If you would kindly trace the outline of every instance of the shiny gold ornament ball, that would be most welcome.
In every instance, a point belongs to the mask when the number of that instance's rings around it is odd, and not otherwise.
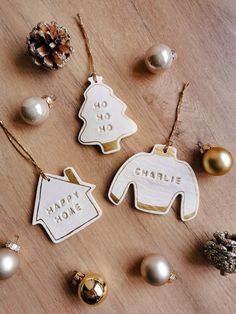
[[[200,149],[203,154],[202,162],[204,170],[209,174],[215,176],[220,176],[225,174],[230,171],[233,165],[233,160],[232,156],[229,151],[221,147],[211,147],[210,145],[206,144]]]
[[[108,292],[108,288],[107,283],[103,276],[99,274],[91,272],[85,275],[81,273],[77,273],[80,277],[78,288],[78,295],[80,300],[89,305],[94,305],[99,304],[105,300],[107,296]]]

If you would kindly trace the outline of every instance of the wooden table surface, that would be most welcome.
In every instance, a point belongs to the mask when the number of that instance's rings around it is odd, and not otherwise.
[[[236,180],[235,169],[223,177],[211,177],[202,171],[197,145],[200,141],[227,148],[236,156],[235,136],[236,102],[235,90],[236,72],[236,6],[234,0],[78,0],[50,1],[36,0],[1,0],[0,5],[1,22],[0,27],[1,44],[0,48],[1,118],[33,155],[45,171],[59,175],[66,166],[73,166],[84,181],[93,183],[97,186],[93,194],[103,211],[102,218],[78,234],[57,245],[53,244],[40,226],[31,226],[33,206],[38,178],[35,169],[17,153],[2,132],[0,136],[1,179],[0,210],[0,242],[12,239],[16,233],[20,235],[21,253],[21,263],[19,271],[9,280],[0,282],[0,313],[28,314],[41,313],[128,313],[132,314],[177,313],[236,313],[235,291],[236,287],[236,275],[221,276],[215,268],[206,263],[202,253],[202,244],[217,230],[235,232],[236,211],[235,206],[236,198],[235,194]],[[108,202],[107,194],[112,178],[121,164],[136,152],[149,152],[155,143],[165,143],[173,122],[178,94],[186,80],[190,82],[181,116],[180,132],[175,142],[179,158],[185,160],[191,164],[198,178],[200,190],[200,209],[196,218],[184,224],[179,218],[179,203],[175,204],[165,217],[143,213],[133,208],[133,193],[129,192],[123,203],[117,207]],[[80,145],[77,141],[77,134],[83,123],[77,118],[88,76],[88,61],[82,36],[74,18],[79,10],[90,38],[97,70],[103,76],[105,81],[128,106],[127,114],[138,124],[138,133],[122,141],[122,151],[104,157],[98,147]],[[50,72],[34,66],[26,52],[25,37],[40,20],[55,20],[69,29],[75,51],[69,63],[61,70]],[[81,304],[69,283],[71,272],[77,269],[84,272],[95,271],[104,274],[109,284],[109,295],[105,303],[95,308]],[[146,284],[139,275],[138,267],[142,257],[151,253],[158,253],[168,258],[179,277],[173,284],[157,287]],[[57,102],[46,122],[38,127],[28,126],[21,121],[18,114],[21,103],[25,98],[35,95],[39,96],[53,93],[57,96]],[[178,58],[170,70],[158,76],[147,73],[143,64],[143,54],[153,43],[165,43],[178,52]]]

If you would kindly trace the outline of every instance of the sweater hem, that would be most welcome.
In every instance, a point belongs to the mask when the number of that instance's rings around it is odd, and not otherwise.
[[[138,208],[146,210],[150,210],[162,212],[166,212],[168,209],[168,205],[167,207],[157,206],[147,204],[139,202],[137,202],[137,206]]]

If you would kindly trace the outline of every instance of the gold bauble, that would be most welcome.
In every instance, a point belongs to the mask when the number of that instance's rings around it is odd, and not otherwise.
[[[89,273],[80,277],[81,279],[79,283],[78,290],[78,295],[80,299],[81,300],[85,303],[91,305],[95,305],[100,303],[104,301],[107,296],[108,292],[108,288],[107,283],[103,276],[99,274],[95,273]]]
[[[204,170],[211,175],[218,176],[224,175],[225,174],[231,170],[233,164],[233,160],[232,156],[229,151],[221,147],[211,147],[211,146],[207,144],[202,146],[201,151],[203,154],[202,162]]]

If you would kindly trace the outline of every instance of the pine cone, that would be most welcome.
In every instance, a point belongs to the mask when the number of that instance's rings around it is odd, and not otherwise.
[[[232,273],[236,272],[236,234],[231,235],[226,231],[224,232],[215,232],[213,235],[215,239],[210,240],[205,243],[204,248],[204,253],[208,261],[218,269],[220,269],[222,275],[225,275],[227,273]]]
[[[50,69],[55,69],[62,68],[69,59],[71,54],[74,50],[70,45],[70,36],[67,29],[63,26],[59,26],[55,21],[49,23],[41,22],[35,27],[33,29],[27,37],[28,51],[32,58],[35,64],[39,66],[43,66]]]

